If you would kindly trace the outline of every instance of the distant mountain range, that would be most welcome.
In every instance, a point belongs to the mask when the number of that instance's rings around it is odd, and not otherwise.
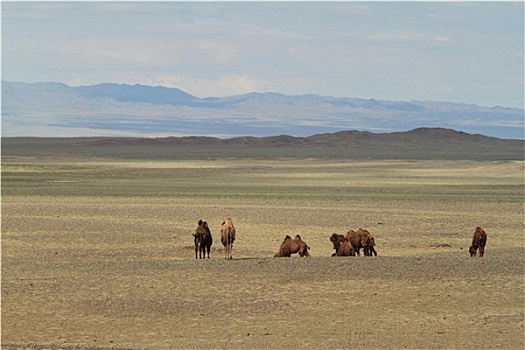
[[[51,137],[92,136],[158,137],[177,136],[213,136],[221,138],[230,138],[240,136],[254,136],[258,137],[287,134],[291,136],[302,137],[323,133],[332,133],[344,130],[353,130],[388,133],[410,130],[422,127],[450,128],[473,134],[482,134],[499,138],[524,139],[524,110],[520,108],[490,107],[445,102],[417,101],[406,102],[353,98],[339,98],[314,95],[289,96],[277,93],[252,93],[220,98],[214,97],[200,98],[175,88],[105,83],[91,86],[72,87],[61,83],[27,83],[2,81],[2,136],[44,136]]]

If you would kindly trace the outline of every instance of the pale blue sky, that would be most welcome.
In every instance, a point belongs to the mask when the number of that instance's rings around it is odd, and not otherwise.
[[[29,82],[61,82],[74,86],[109,82],[176,87],[199,97],[219,96],[270,91],[293,95],[312,94],[341,97],[356,97],[389,100],[427,100],[461,102],[489,106],[524,107],[524,2],[228,2],[52,2],[2,2],[2,80]]]

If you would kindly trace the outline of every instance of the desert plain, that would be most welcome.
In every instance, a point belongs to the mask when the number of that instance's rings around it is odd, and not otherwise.
[[[524,329],[524,162],[520,160],[398,160],[303,158],[126,159],[94,157],[5,155],[2,159],[2,349],[10,349],[376,349],[524,349]],[[368,229],[375,238],[378,257],[331,257],[333,250],[329,235],[359,228]],[[299,234],[309,244],[311,257],[272,258],[285,235]],[[199,219],[208,221],[214,240],[210,259],[196,259],[192,235]],[[232,261],[225,261],[220,240],[220,225],[225,216],[232,216],[237,232]],[[468,251],[475,227],[482,226],[489,235],[484,257],[470,257]]]

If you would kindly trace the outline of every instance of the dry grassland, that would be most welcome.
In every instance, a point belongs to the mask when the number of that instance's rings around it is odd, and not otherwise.
[[[68,159],[11,158],[2,160],[2,349],[85,349],[288,348],[332,348],[401,349],[405,348],[524,349],[524,162],[425,161],[336,161],[308,159],[183,161],[114,161],[91,159]],[[328,236],[363,227],[375,236],[379,257],[331,258],[333,250]],[[208,220],[213,236],[212,259],[195,260],[192,235],[198,219]],[[311,248],[311,258],[272,258],[284,236],[300,234]],[[231,261],[224,261],[219,234],[220,224],[225,216],[232,216],[238,232]],[[467,251],[476,225],[484,227],[488,235],[485,258],[470,258]]]

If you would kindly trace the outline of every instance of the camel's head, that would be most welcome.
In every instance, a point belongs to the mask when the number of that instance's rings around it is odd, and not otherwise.
[[[330,238],[330,240],[333,244],[333,248],[336,250],[338,250],[341,243],[344,238],[344,236],[340,235],[336,234],[338,233],[333,233]]]

